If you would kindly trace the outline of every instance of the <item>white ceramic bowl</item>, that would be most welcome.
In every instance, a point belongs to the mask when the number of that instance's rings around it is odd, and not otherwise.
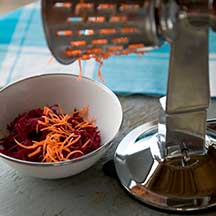
[[[98,149],[90,153],[79,158],[68,161],[52,163],[31,162],[15,159],[6,155],[0,154],[1,159],[10,166],[26,175],[43,178],[63,178],[77,174],[85,170],[90,167],[100,159],[110,146],[111,142],[118,132],[120,128],[122,120],[122,109],[119,101],[115,94],[101,83],[85,78],[77,81],[77,76],[65,74],[48,74],[31,77],[14,83],[0,91],[0,104],[1,108],[0,117],[0,129],[6,130],[6,126],[16,117],[26,111],[47,105],[61,104],[65,112],[71,112],[76,107],[81,107],[89,105],[89,116],[96,117],[96,124],[101,132],[101,141],[102,146]]]

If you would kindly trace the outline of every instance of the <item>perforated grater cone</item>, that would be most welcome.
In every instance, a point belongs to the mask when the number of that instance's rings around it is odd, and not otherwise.
[[[115,1],[95,1],[91,0],[85,1],[49,1],[42,1],[42,10],[44,27],[49,47],[56,59],[63,64],[68,64],[86,54],[90,54],[98,56],[102,53],[106,53],[111,52],[117,55],[129,52],[139,52],[160,46],[162,43],[162,38],[160,35],[157,17],[157,8],[156,1],[123,0]]]
[[[161,46],[165,40],[171,43],[171,50],[167,94],[166,100],[161,99],[163,111],[158,122],[153,122],[142,125],[132,131],[122,140],[117,149],[114,158],[116,170],[121,183],[130,194],[140,201],[162,209],[178,211],[189,211],[205,209],[216,205],[216,174],[214,170],[216,166],[216,152],[215,148],[216,134],[214,130],[206,130],[206,112],[209,102],[208,49],[208,28],[216,29],[215,7],[216,1],[212,0],[141,0],[108,0],[64,1],[42,0],[42,13],[45,32],[49,48],[58,61],[64,64],[68,64],[78,59],[87,59],[91,57],[97,58],[102,56],[126,54],[132,52],[138,53]],[[211,125],[214,121],[207,123]]]

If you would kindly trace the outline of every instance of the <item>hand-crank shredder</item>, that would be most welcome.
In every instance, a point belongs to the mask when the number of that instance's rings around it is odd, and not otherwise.
[[[130,52],[139,52],[161,47],[166,40],[171,46],[167,94],[166,99],[161,99],[163,110],[160,116],[159,122],[151,122],[140,126],[129,133],[118,146],[115,155],[115,165],[120,182],[132,196],[145,203],[162,209],[182,211],[198,210],[216,206],[216,133],[214,129],[214,121],[206,121],[207,116],[206,111],[209,105],[209,98],[208,39],[209,29],[216,30],[216,0],[210,0],[96,0],[42,0],[42,16],[47,42],[52,53],[61,64],[69,64],[86,55],[96,55],[114,50],[116,55],[121,54],[122,50]]]

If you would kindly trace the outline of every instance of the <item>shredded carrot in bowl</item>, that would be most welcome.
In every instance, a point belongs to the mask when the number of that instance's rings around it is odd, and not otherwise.
[[[97,127],[94,123],[94,119],[88,119],[88,107],[73,111],[72,114],[64,114],[59,104],[51,107],[46,106],[42,109],[38,109],[32,110],[19,116],[8,126],[9,136],[6,137],[0,140],[0,153],[19,159],[24,160],[42,162],[56,162],[74,159],[80,157],[93,151],[100,147],[100,142],[101,140],[100,133]]]

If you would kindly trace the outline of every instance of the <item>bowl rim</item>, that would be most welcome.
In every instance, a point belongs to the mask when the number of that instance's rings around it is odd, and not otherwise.
[[[3,158],[7,160],[21,164],[33,166],[42,166],[46,167],[55,166],[62,166],[71,164],[80,161],[84,160],[90,157],[95,155],[100,151],[105,148],[108,148],[114,139],[117,135],[118,134],[123,122],[123,112],[121,104],[118,98],[114,92],[106,86],[103,84],[97,81],[87,77],[85,77],[83,75],[82,79],[86,80],[89,82],[91,82],[101,88],[115,99],[116,102],[120,109],[121,114],[120,119],[120,123],[118,129],[110,139],[110,140],[105,143],[102,145],[97,149],[87,154],[77,158],[69,160],[56,162],[35,162],[18,159],[8,156],[2,153],[0,153],[0,158]],[[43,74],[35,75],[20,79],[11,83],[0,89],[0,94],[5,91],[9,88],[17,85],[28,80],[37,79],[44,77],[54,76],[59,77],[63,76],[72,77],[77,79],[79,75],[64,73],[51,73],[47,74]]]

